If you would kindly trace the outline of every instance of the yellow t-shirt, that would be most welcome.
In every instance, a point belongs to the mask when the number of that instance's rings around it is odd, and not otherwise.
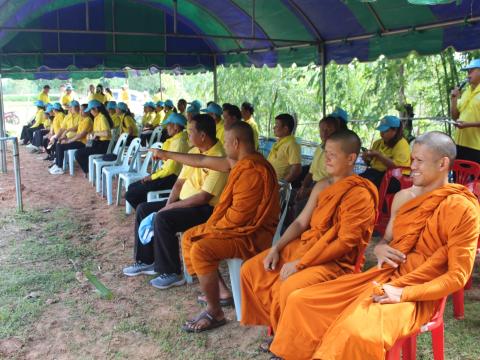
[[[460,115],[458,120],[466,122],[480,122],[480,86],[477,86],[473,92],[470,85],[465,92],[464,92],[459,100],[457,105]],[[477,150],[480,150],[480,127],[471,127],[463,129],[456,129],[455,140],[456,144],[462,146]]]
[[[244,121],[247,123],[251,126],[254,134],[255,148],[258,149],[259,147],[259,129],[258,125],[255,121],[253,117],[250,117],[250,119]]]
[[[197,194],[203,191],[207,192],[213,196],[209,203],[210,205],[214,206],[218,203],[219,199],[227,180],[228,174],[204,168],[196,168],[185,165],[177,178],[185,180],[180,193],[180,199],[182,200]],[[215,145],[205,152],[204,155],[221,157],[225,156],[225,152],[221,143],[218,140]],[[195,147],[188,152],[191,154],[201,154],[200,150],[196,147]]]
[[[93,127],[93,131],[94,133],[108,131],[108,136],[103,136],[99,137],[100,142],[101,141],[107,141],[111,139],[111,133],[109,123],[107,118],[101,113],[100,113],[94,118]]]
[[[188,152],[189,148],[187,135],[185,131],[181,131],[172,137],[168,139],[164,142],[162,146],[162,150],[169,151],[184,153]],[[152,180],[166,177],[170,175],[174,174],[178,176],[182,168],[182,164],[169,159],[163,163],[161,168],[151,175]]]
[[[50,129],[52,123],[52,119],[51,121],[50,117],[45,116],[45,113],[42,121],[42,122],[44,126],[45,129]]]
[[[396,166],[410,167],[411,161],[410,151],[410,147],[406,139],[403,138],[397,142],[397,144],[392,148],[387,146],[381,138],[375,141],[372,147],[372,150],[378,151],[384,155],[392,160]],[[384,172],[388,169],[381,161],[376,158],[373,158],[370,163],[370,167],[379,171]]]
[[[90,117],[86,116],[88,117],[80,117],[78,125],[77,132],[79,134],[85,131],[86,131],[85,136],[76,140],[86,144],[87,140],[87,135],[92,132],[93,128],[93,123]]]
[[[273,167],[277,175],[278,180],[282,180],[288,175],[291,165],[301,164],[301,147],[296,141],[294,135],[289,135],[277,141],[273,146],[268,156],[268,160]]]
[[[142,118],[142,125],[146,126],[147,125],[151,125],[154,119],[154,115],[155,116],[157,115],[153,112],[147,112],[146,114],[145,112]],[[153,118],[152,116],[153,113]]]
[[[151,123],[152,126],[155,127],[159,126],[161,124],[162,120],[161,113],[153,112],[152,115],[153,119]]]
[[[96,93],[94,94],[90,94],[89,98],[89,102],[91,100],[96,100],[102,103],[103,104],[105,104],[106,100],[106,98],[104,94],[100,93]]]
[[[59,131],[62,127],[63,120],[65,116],[63,113],[59,112],[57,113],[56,113],[52,122],[53,131],[55,135],[59,133]]]
[[[124,90],[121,93],[121,98],[122,102],[124,102],[128,104],[129,99],[129,95],[128,91]]]
[[[122,133],[129,133],[129,129],[132,128],[133,128],[133,136],[136,137],[138,136],[138,129],[137,125],[135,121],[131,116],[123,115],[122,114],[121,121],[121,129]]]
[[[106,102],[112,101],[113,98],[112,95],[111,95],[107,92],[106,91],[104,95],[105,95]]]
[[[36,128],[43,124],[44,116],[44,110],[42,109],[38,109],[35,116],[35,119],[34,124],[30,127],[32,128]]]
[[[61,100],[61,104],[64,106],[69,105],[70,103],[73,99],[74,98],[70,95],[66,94],[62,96]]]
[[[46,105],[51,102],[50,101],[49,96],[42,91],[38,96],[38,100],[42,101],[42,102]]]
[[[110,115],[112,120],[114,124],[114,127],[117,128],[121,126],[121,118],[118,114],[114,113],[116,114],[111,115],[113,114]]]
[[[72,114],[70,113],[65,116],[64,121],[62,127],[66,130],[72,128],[78,127],[81,119],[81,115],[79,114]],[[70,139],[74,137],[77,134],[78,128],[77,131],[71,131],[67,132],[66,136]]]
[[[325,154],[324,150],[322,146],[318,146],[314,154],[314,156],[312,162],[310,166],[309,173],[313,175],[312,176],[313,181],[317,182],[329,176],[326,170],[325,161]]]
[[[217,123],[216,124],[216,137],[222,144],[223,146],[224,142],[224,120],[222,119]]]

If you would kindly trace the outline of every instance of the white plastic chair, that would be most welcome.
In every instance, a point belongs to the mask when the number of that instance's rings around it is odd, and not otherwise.
[[[89,156],[89,162],[88,167],[89,171],[88,175],[88,179],[91,184],[95,186],[95,182],[94,165],[93,160],[95,159],[102,158],[104,154],[95,154]],[[112,134],[110,142],[106,153],[108,154],[112,153],[114,147],[119,139],[120,132],[120,128],[115,128],[111,130],[111,134]]]
[[[114,154],[117,156],[116,160],[109,161],[103,160],[103,155],[96,156],[93,160],[92,164],[92,169],[89,173],[93,172],[95,177],[94,178],[94,184],[96,187],[96,191],[97,193],[101,192],[102,188],[102,170],[104,167],[111,166],[119,165],[123,160],[124,155],[124,151],[128,137],[128,133],[123,133],[119,138],[112,152]],[[91,155],[89,158],[96,155]]]
[[[171,192],[171,189],[167,189],[169,190],[164,190],[154,191],[148,192],[147,197],[147,202],[155,202],[168,200],[169,197]]]
[[[123,158],[121,165],[118,165],[103,167],[102,172],[102,197],[104,193],[106,193],[107,199],[107,204],[112,206],[113,202],[113,179],[115,176],[125,172],[134,172],[139,161],[139,157],[137,155],[138,150],[140,146],[140,138],[136,138],[132,140],[129,146],[126,154]]]
[[[63,169],[65,172],[68,166],[70,176],[74,176],[74,169],[75,153],[76,153],[78,149],[68,149],[64,154]]]
[[[237,321],[241,321],[241,299],[240,276],[240,270],[243,260],[238,258],[232,259],[226,259],[228,266],[231,284],[231,288],[233,295],[234,302]],[[286,215],[288,209],[288,205],[292,189],[291,184],[283,181],[279,181],[280,189],[280,205],[281,213],[278,225],[272,241],[272,245],[276,243],[280,238],[281,231]]]
[[[157,126],[153,131],[149,139],[148,144],[150,146],[151,146],[155,143],[160,141],[161,136],[163,128],[162,126]]]
[[[152,168],[154,167],[152,158],[153,154],[152,152],[148,152],[143,160],[143,162],[138,172],[124,172],[119,174],[117,188],[117,193],[116,206],[120,205],[121,198],[123,186],[123,184],[127,192],[129,185],[133,183],[142,179],[150,174],[148,170],[150,162],[152,162]],[[125,208],[126,214],[131,214],[132,210],[132,207],[126,199],[125,204]]]

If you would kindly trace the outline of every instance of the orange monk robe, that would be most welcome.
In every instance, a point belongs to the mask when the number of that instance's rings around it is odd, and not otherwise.
[[[184,233],[182,240],[182,251],[185,264],[190,274],[204,275],[216,271],[219,261],[230,258],[238,258],[247,259],[269,247],[279,219],[279,190],[275,172],[269,163],[260,154],[255,153],[237,162],[231,171],[225,188],[210,218],[206,223],[190,229]]]
[[[375,222],[378,203],[378,193],[376,187],[369,181],[354,174],[328,187],[320,193],[310,223],[310,228],[302,234],[300,238],[292,241],[280,251],[280,259],[274,271],[268,271],[264,269],[263,261],[269,252],[269,249],[247,261],[242,267],[241,273],[242,305],[242,318],[241,323],[245,325],[271,325],[275,330],[289,294],[295,290],[322,282],[334,279],[344,274],[353,273],[360,248],[365,248],[370,240]],[[300,271],[292,275],[284,281],[280,281],[279,274],[283,265],[294,260],[300,260],[298,267]]]
[[[449,184],[405,203],[398,211],[393,227],[393,239],[389,245],[407,255],[406,261],[394,269],[386,265],[381,269],[373,268],[365,273],[346,275],[336,279],[296,291],[289,296],[271,347],[271,351],[287,360],[318,359],[326,360],[335,359],[384,359],[386,353],[397,340],[418,331],[422,325],[430,320],[438,305],[440,299],[464,287],[471,273],[474,261],[476,244],[479,234],[479,221],[480,211],[478,202],[468,190],[461,185]],[[404,288],[400,304],[375,304],[371,297],[377,289],[372,281]]]

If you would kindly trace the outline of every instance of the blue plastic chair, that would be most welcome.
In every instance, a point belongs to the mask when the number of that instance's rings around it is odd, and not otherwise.
[[[89,182],[94,186],[95,186],[95,179],[94,162],[93,164],[94,159],[99,159],[103,157],[103,154],[95,154],[89,156],[89,160],[88,169],[89,169],[88,178]],[[114,149],[114,145],[118,142],[120,134],[120,130],[119,128],[115,128],[111,130],[111,132],[112,136],[107,149],[107,154],[108,154],[112,153]]]

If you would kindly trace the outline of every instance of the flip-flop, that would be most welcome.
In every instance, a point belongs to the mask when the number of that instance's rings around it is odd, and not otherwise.
[[[235,305],[234,304],[234,300],[232,295],[231,297],[222,299],[220,299],[220,306],[223,307],[227,307]],[[199,295],[197,298],[197,303],[201,305],[207,305],[207,301],[201,298],[205,295]]]
[[[188,321],[182,326],[182,330],[189,333],[198,333],[210,330],[217,328],[226,324],[226,319],[224,318],[221,320],[217,320],[210,314],[206,311],[204,311],[193,321]],[[204,319],[209,321],[209,325],[205,327],[199,329],[195,329],[191,327],[201,320],[205,320]]]

